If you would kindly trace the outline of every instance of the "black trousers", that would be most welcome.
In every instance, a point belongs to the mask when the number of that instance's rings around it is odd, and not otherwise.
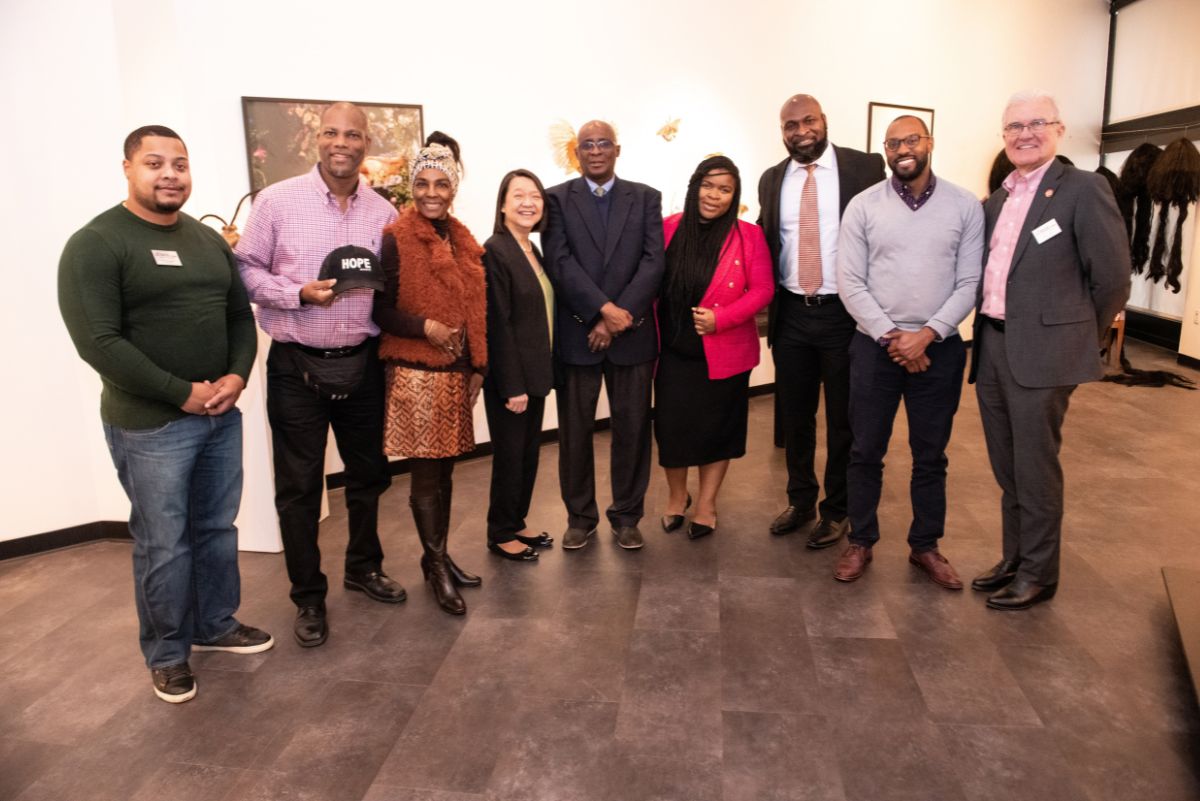
[[[778,304],[776,333],[772,348],[776,371],[777,408],[782,420],[788,476],[787,495],[789,504],[805,511],[817,505],[820,489],[815,472],[816,420],[822,385],[824,389],[826,433],[825,496],[818,509],[822,517],[839,521],[847,516],[846,474],[852,438],[848,418],[849,386],[849,344],[855,332],[855,322],[839,301],[807,307],[801,298],[785,289],[777,291]]]
[[[520,414],[513,413],[505,407],[506,398],[489,385],[484,386],[484,403],[493,450],[489,506],[487,516],[487,536],[490,541],[499,543],[513,540],[516,533],[524,530],[538,471],[540,440],[546,398],[529,396],[526,410]]]
[[[391,485],[387,459],[382,449],[384,404],[382,366],[377,356],[377,342],[369,343],[366,373],[360,386],[347,398],[335,401],[323,399],[307,386],[291,357],[292,346],[273,342],[267,360],[267,411],[272,434],[276,491],[275,496],[293,602],[298,606],[322,604],[327,592],[327,579],[321,570],[318,530],[326,446],[331,425],[345,469],[345,495],[349,532],[345,558],[345,572],[360,573],[380,569],[383,556],[377,529],[379,496]]]
[[[990,463],[996,480],[1002,491],[1003,557],[1008,560],[1019,559],[1018,578],[1042,585],[1057,584],[1059,577],[1062,523],[1064,511],[1064,481],[1060,458],[1063,423],[1075,385],[1051,387],[1025,387],[1018,384],[1011,372],[1002,333],[985,324],[980,329],[980,358],[976,381],[976,391]]]
[[[865,334],[856,333],[851,344],[851,377],[849,410],[853,439],[848,474],[848,510],[851,526],[850,542],[866,546],[875,545],[880,536],[877,512],[881,496],[883,467],[899,403],[903,398],[913,462],[910,489],[913,517],[908,534],[909,548],[918,553],[935,549],[944,533],[946,510],[946,481],[948,461],[945,451],[951,435],[953,419],[959,405],[966,354],[962,338],[955,335],[929,345],[925,351],[931,363],[925,372],[911,373],[891,360],[886,350]]]
[[[637,525],[643,515],[645,494],[648,486],[651,464],[651,392],[654,361],[633,365],[615,365],[606,360],[596,365],[564,365],[565,384],[556,391],[560,438],[560,487],[570,527],[592,529],[599,523],[599,516],[595,496],[595,472],[593,442],[595,416],[602,379],[607,389],[611,418],[611,436],[610,465],[613,502],[605,514],[614,527]]]

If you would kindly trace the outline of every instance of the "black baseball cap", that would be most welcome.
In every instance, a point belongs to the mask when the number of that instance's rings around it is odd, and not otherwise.
[[[370,288],[377,291],[383,291],[385,287],[382,271],[379,260],[373,252],[363,247],[348,245],[332,250],[324,259],[318,276],[319,280],[337,279],[337,283],[331,288],[336,295],[347,290],[360,287]]]

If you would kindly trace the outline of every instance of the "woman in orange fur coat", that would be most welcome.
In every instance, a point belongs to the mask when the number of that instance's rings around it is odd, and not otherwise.
[[[411,479],[410,504],[423,549],[422,570],[442,610],[462,615],[467,609],[457,587],[480,585],[481,579],[458,568],[447,552],[454,457],[474,449],[472,410],[482,384],[487,363],[485,278],[481,261],[482,249],[464,225],[449,214],[462,175],[458,143],[444,134],[434,131],[409,165],[413,202],[384,233],[381,257],[386,289],[376,296],[374,318],[382,332],[379,354],[385,361],[386,408],[384,446],[386,454],[409,459]]]

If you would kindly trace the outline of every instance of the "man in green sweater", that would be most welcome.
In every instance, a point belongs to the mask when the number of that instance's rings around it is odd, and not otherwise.
[[[192,649],[254,654],[274,646],[268,633],[241,624],[233,617],[240,603],[236,518],[242,492],[242,423],[236,404],[257,354],[255,325],[233,255],[218,233],[179,211],[191,192],[187,147],[175,132],[162,126],[144,126],[128,135],[124,150],[128,198],[91,221],[68,240],[59,266],[59,306],[78,354],[102,376],[101,417],[111,455],[131,504],[129,527],[134,541],[133,566],[141,645],[158,697],[173,704],[187,701],[196,695],[196,683],[187,662]]]

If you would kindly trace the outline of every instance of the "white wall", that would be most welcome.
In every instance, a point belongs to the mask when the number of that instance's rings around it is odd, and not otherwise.
[[[1200,48],[1195,47],[1200,31],[1200,3],[1195,0],[1139,0],[1118,13],[1111,112],[1112,122],[1189,107],[1200,103]]]
[[[57,256],[70,233],[125,194],[118,146],[128,130],[151,121],[172,125],[188,141],[196,181],[188,212],[228,214],[247,185],[240,107],[241,95],[350,99],[423,104],[427,131],[439,127],[461,140],[468,171],[455,212],[481,236],[490,229],[496,183],[509,168],[525,165],[551,183],[561,179],[546,142],[551,123],[601,117],[615,121],[624,144],[619,173],[661,187],[667,206],[676,206],[693,165],[713,150],[731,155],[743,168],[751,219],[757,211],[753,188],[761,171],[784,156],[777,129],[777,108],[792,92],[807,91],[822,100],[835,143],[864,148],[867,104],[871,100],[936,108],[935,170],[982,195],[989,164],[1001,145],[998,120],[1009,93],[1034,85],[1057,93],[1068,128],[1063,151],[1083,167],[1094,166],[1102,102],[1108,6],[1099,0],[911,1],[903,6],[862,0],[828,3],[611,0],[598,6],[534,0],[521,4],[482,2],[330,4],[326,2],[174,2],[5,0],[0,13],[0,104],[10,119],[0,132],[8,157],[2,223],[14,274],[3,331],[12,383],[1,402],[6,422],[0,540],[100,519],[121,519],[127,508],[104,449],[97,418],[98,381],[77,360],[59,321],[54,291]],[[249,461],[248,496],[270,491],[260,452]],[[683,119],[678,139],[666,144],[653,133],[673,116]]]
[[[1196,37],[1200,30],[1200,3],[1195,0],[1140,0],[1118,13],[1111,107],[1111,117],[1113,122],[1195,106],[1200,102],[1200,50],[1196,46]],[[1153,284],[1145,276],[1133,278],[1130,307],[1182,322],[1179,353],[1200,359],[1200,288],[1191,278],[1200,264],[1200,239],[1196,238],[1196,218],[1200,208],[1193,204],[1182,229],[1182,249],[1184,268],[1181,275],[1182,291],[1177,294],[1170,292],[1163,283]],[[1118,173],[1128,153],[1109,154],[1109,166]],[[1174,234],[1177,212],[1172,210],[1168,225],[1168,234]],[[1197,143],[1197,129],[1179,131]]]

